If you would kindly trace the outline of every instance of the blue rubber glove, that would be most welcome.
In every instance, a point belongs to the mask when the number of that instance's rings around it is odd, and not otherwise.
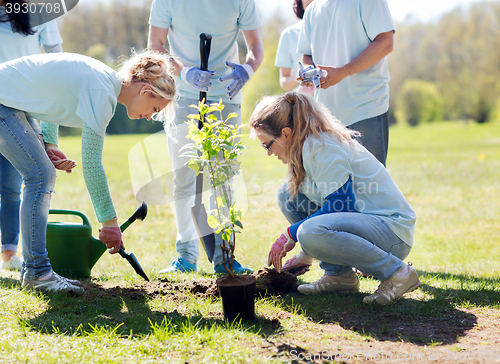
[[[305,68],[304,67],[300,61],[298,62],[299,68],[298,73],[298,77],[302,79],[302,82],[311,82],[313,83],[315,88],[320,88],[321,86],[320,80],[321,78],[326,76],[326,72],[325,71],[318,68],[315,68],[311,65]]]
[[[232,72],[219,78],[219,82],[223,82],[227,80],[233,80],[226,88],[228,96],[231,100],[242,88],[254,73],[253,68],[247,64],[241,65],[226,61],[225,64],[232,69]]]
[[[203,72],[199,67],[184,67],[180,73],[180,78],[187,83],[197,91],[208,92],[211,85],[212,85],[211,80],[211,76],[215,74],[215,71],[208,70]]]

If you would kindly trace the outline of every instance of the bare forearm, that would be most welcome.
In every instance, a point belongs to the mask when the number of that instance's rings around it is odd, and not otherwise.
[[[280,69],[280,84],[283,90],[288,91],[289,91],[295,88],[299,83],[297,80],[297,75],[294,75],[291,68],[287,68],[283,67],[281,68]]]
[[[371,44],[357,57],[342,67],[345,74],[348,76],[361,72],[374,65],[392,52],[393,48],[393,31],[379,34]]]

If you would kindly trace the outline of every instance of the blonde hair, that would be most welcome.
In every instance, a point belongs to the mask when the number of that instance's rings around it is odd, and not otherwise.
[[[262,133],[274,138],[282,135],[283,128],[288,127],[292,130],[289,142],[285,151],[288,163],[288,180],[289,190],[292,197],[297,195],[300,184],[305,177],[305,170],[303,166],[302,153],[303,145],[307,137],[312,135],[325,142],[320,133],[328,133],[334,136],[341,142],[352,144],[356,143],[354,138],[360,134],[343,126],[330,112],[327,108],[308,95],[291,91],[282,95],[266,96],[261,99],[250,117],[250,128],[251,136],[255,137],[257,133]]]
[[[121,65],[118,71],[124,84],[130,84],[136,82],[143,82],[149,84],[152,88],[151,92],[156,97],[170,101],[167,107],[153,117],[156,120],[160,120],[164,122],[167,120],[167,114],[171,113],[173,109],[174,101],[176,94],[176,87],[173,75],[173,68],[170,56],[153,50],[147,50],[141,53],[137,53],[133,49],[131,57],[122,61]]]

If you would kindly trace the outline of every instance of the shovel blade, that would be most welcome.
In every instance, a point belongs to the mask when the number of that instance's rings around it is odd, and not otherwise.
[[[132,253],[127,254],[121,247],[119,253],[119,254],[130,263],[131,266],[133,267],[137,274],[144,278],[147,282],[149,279],[144,271],[141,266],[134,254]]]
[[[207,214],[203,203],[192,207],[191,212],[193,220],[201,241],[207,254],[208,260],[212,263],[213,258],[215,249],[215,235],[213,229],[208,225],[207,220]]]

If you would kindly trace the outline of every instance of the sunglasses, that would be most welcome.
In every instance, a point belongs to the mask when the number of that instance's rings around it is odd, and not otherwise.
[[[261,146],[269,152],[273,153],[274,152],[270,149],[274,142],[276,141],[277,137],[274,137],[269,143],[265,144],[266,143],[261,143]]]

